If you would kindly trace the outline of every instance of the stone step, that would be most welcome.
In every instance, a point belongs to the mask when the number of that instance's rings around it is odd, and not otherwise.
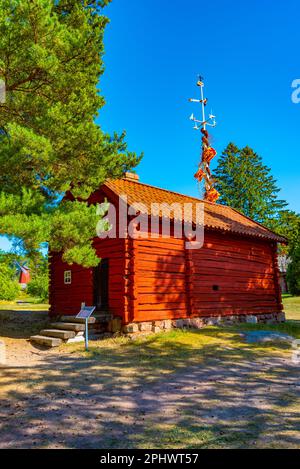
[[[61,319],[62,322],[70,323],[74,323],[85,324],[85,319],[79,318],[77,318],[73,316],[62,316]],[[94,317],[90,317],[88,321],[90,323],[88,324],[93,324],[96,322],[96,318]]]
[[[44,336],[40,335],[35,335],[37,336],[32,336],[30,337],[30,341],[35,343],[49,347],[57,347],[61,345],[62,343],[62,339],[53,337]]]
[[[64,330],[50,329],[45,329],[40,332],[41,335],[44,336],[52,337],[57,338],[64,340],[72,339],[75,337],[76,333],[73,331]]]
[[[67,344],[78,343],[85,342],[85,337],[83,336],[76,335],[75,337],[67,340],[66,342]]]
[[[85,331],[85,325],[80,323],[70,323],[62,322],[52,323],[51,326],[52,328],[61,330],[72,331],[76,332]]]

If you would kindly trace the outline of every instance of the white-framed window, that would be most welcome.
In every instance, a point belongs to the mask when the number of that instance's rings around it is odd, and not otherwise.
[[[68,285],[72,283],[72,272],[70,271],[64,271],[64,284],[67,284]]]

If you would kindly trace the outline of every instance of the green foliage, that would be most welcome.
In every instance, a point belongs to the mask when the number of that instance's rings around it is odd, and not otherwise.
[[[49,281],[48,274],[43,274],[41,275],[36,277],[31,280],[27,287],[27,293],[31,296],[38,298],[42,301],[46,301],[48,299],[48,295]]]
[[[13,264],[15,260],[18,260],[13,254],[5,252],[5,251],[0,250],[0,264],[3,264],[9,267],[13,267]]]
[[[287,279],[289,290],[289,292],[293,295],[300,295],[300,245],[298,245],[293,251],[291,257],[291,262],[288,267],[287,275]]]
[[[0,300],[12,301],[18,296],[19,292],[19,286],[17,281],[15,277],[14,270],[5,263],[0,263]]]
[[[300,295],[300,215],[298,215],[293,212],[289,212],[289,214],[284,216],[288,217],[282,221],[281,230],[283,226],[289,240],[288,255],[291,261],[288,267],[287,276],[287,280],[290,293],[294,295]]]
[[[64,247],[63,260],[71,264],[76,260],[77,263],[85,267],[95,266],[99,264],[99,259],[88,241],[91,236],[91,227],[93,230],[92,235],[96,236],[96,227],[98,218],[97,213],[97,208],[94,206],[89,206],[87,203],[75,201],[65,201],[60,204],[59,209],[55,213],[52,220],[51,247],[54,251],[59,251],[62,243]]]
[[[288,210],[284,210],[279,213],[277,218],[269,222],[268,226],[275,231],[288,239],[288,246],[282,247],[281,250],[282,254],[286,254],[290,257],[292,257],[295,250],[300,244],[300,215],[292,211]]]
[[[223,152],[219,159],[218,165],[214,173],[217,183],[216,188],[221,193],[220,203],[233,207],[256,221],[267,225],[277,218],[286,205],[286,202],[278,199],[278,194],[280,190],[276,185],[276,181],[271,174],[269,168],[263,164],[262,158],[248,146],[241,149],[231,142]]]
[[[49,280],[48,261],[48,257],[44,257],[40,252],[39,254],[29,261],[31,280],[27,287],[27,293],[31,296],[38,298],[40,301],[44,301],[48,300]]]
[[[279,190],[269,168],[263,164],[262,158],[258,155],[249,147],[241,149],[231,142],[223,152],[219,160],[218,166],[214,173],[217,183],[217,188],[221,195],[220,202],[236,209],[258,222],[262,223],[270,229],[287,238],[288,242],[287,246],[280,246],[280,253],[294,259],[296,251],[300,238],[300,215],[285,208],[287,204],[285,201],[278,199],[278,194]],[[290,285],[297,283],[297,279],[292,280],[292,271],[296,272],[297,259],[295,259],[290,268]]]
[[[119,177],[126,171],[137,165],[140,158],[126,149],[125,134],[109,136],[95,122],[104,103],[104,98],[99,94],[98,83],[104,69],[103,58],[103,36],[108,19],[102,14],[102,9],[110,1],[60,0],[2,0],[0,4],[0,77],[6,84],[6,102],[0,106],[0,233],[15,237],[23,241],[23,249],[31,255],[38,250],[41,242],[49,242],[52,250],[62,250],[70,262],[95,263],[95,255],[91,242],[95,232],[95,208],[87,209],[86,200],[106,179]],[[65,203],[59,203],[66,193],[80,201],[72,207]]]

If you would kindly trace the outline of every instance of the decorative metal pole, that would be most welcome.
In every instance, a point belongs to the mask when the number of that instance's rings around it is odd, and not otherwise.
[[[89,336],[88,338],[89,333],[88,329],[89,317],[85,318],[85,350],[88,351],[89,349]]]
[[[204,180],[205,188],[204,200],[215,203],[218,199],[220,195],[214,186],[215,182],[212,177],[210,169],[210,162],[218,153],[210,146],[209,135],[206,129],[207,126],[216,127],[216,122],[215,117],[211,112],[207,120],[205,111],[208,100],[204,96],[204,84],[203,77],[199,76],[197,84],[200,89],[201,99],[191,99],[188,101],[195,103],[200,103],[202,108],[202,121],[195,118],[193,113],[190,118],[194,123],[194,129],[202,133],[202,152],[201,159],[198,170],[195,177],[200,185]]]

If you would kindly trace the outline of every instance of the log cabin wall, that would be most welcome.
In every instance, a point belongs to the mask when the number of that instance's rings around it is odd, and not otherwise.
[[[157,239],[142,239],[134,240],[135,252],[135,269],[134,273],[135,289],[137,301],[136,308],[134,312],[134,321],[143,321],[173,319],[187,317],[188,311],[186,285],[186,267],[184,245],[184,240],[172,238],[161,238]]]
[[[79,312],[82,302],[84,302],[88,305],[94,305],[94,274],[93,269],[87,269],[77,265],[69,265],[63,262],[60,254],[52,253],[50,257],[50,316],[62,315],[73,315]],[[112,314],[123,318],[124,314],[124,303],[125,287],[124,272],[125,266],[124,239],[108,239],[102,240],[95,238],[94,243],[99,258],[108,259],[109,267],[109,309]],[[71,271],[71,284],[65,284],[64,279],[64,271]]]
[[[279,291],[278,280],[276,246],[269,242],[248,238],[244,238],[227,234],[206,232],[204,246],[201,250],[190,251],[190,292],[191,312],[192,316],[200,316],[271,313],[282,312],[281,296]]]
[[[74,315],[79,312],[82,302],[84,302],[88,305],[93,304],[93,273],[91,269],[86,269],[80,266],[76,265],[71,266],[62,261],[62,257],[60,253],[51,253],[49,257],[50,269],[50,283],[49,292],[50,310],[49,312],[50,316],[67,315]],[[71,284],[65,284],[64,274],[67,270],[71,272]]]
[[[50,315],[54,316],[62,314],[67,315],[73,315],[78,312],[83,301],[88,305],[94,305],[94,268],[87,269],[77,265],[70,266],[62,261],[62,256],[58,253],[53,253],[49,256],[50,264],[50,284],[49,293],[50,306]],[[108,291],[109,309],[114,316],[119,316],[125,321],[125,258],[125,239],[108,239],[110,238],[102,239],[95,237],[94,244],[98,257],[104,259],[108,259],[109,276]],[[94,204],[104,202],[107,198],[107,194],[100,190],[94,193],[89,199],[89,203]],[[116,225],[116,233],[119,229],[118,216],[118,198],[109,192],[109,200],[113,202],[117,210]],[[72,283],[69,285],[64,284],[64,271],[72,271]]]
[[[165,319],[175,319],[191,317],[204,317],[234,315],[264,314],[281,312],[282,308],[280,292],[278,286],[278,280],[276,246],[269,242],[225,234],[206,232],[204,247],[198,250],[185,250],[185,244],[183,240],[173,239],[141,239],[133,241],[135,258],[134,264],[135,306],[126,322],[158,321]]]

